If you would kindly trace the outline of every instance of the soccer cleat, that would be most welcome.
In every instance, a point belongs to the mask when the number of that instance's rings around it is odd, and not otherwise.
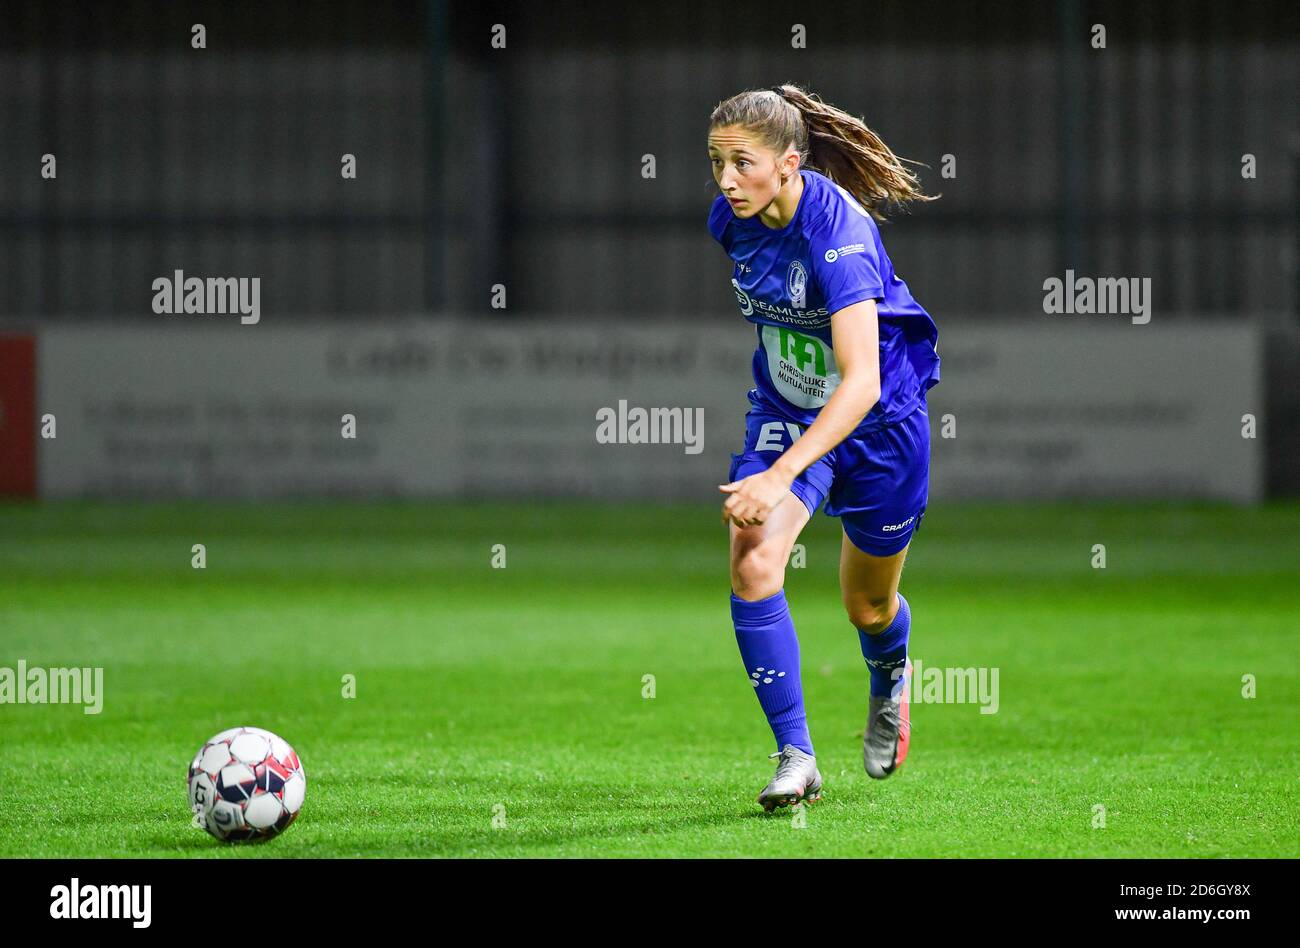
[[[780,752],[769,755],[769,759],[780,758],[774,777],[760,793],[757,800],[769,814],[777,808],[818,800],[821,796],[822,780],[814,757],[787,743]]]
[[[912,666],[909,658],[905,666],[901,691],[897,697],[870,696],[868,718],[864,732],[863,755],[864,767],[869,776],[876,779],[885,779],[903,764],[908,752],[910,740],[910,726],[909,703]]]

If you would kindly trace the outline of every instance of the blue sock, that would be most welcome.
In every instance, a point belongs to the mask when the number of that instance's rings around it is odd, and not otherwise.
[[[765,599],[747,602],[732,594],[731,608],[736,638],[748,677],[775,737],[778,751],[788,743],[809,754],[814,753],[807,726],[801,684],[798,641],[783,590]]]
[[[888,628],[877,634],[869,634],[858,629],[862,652],[870,671],[870,695],[884,697],[901,694],[903,683],[901,671],[905,666],[911,619],[909,605],[900,592],[898,598],[899,604],[897,614]]]

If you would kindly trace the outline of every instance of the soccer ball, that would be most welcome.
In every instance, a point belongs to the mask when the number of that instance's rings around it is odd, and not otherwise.
[[[256,727],[238,727],[221,732],[204,743],[188,769],[188,793],[195,824],[223,841],[266,839],[277,835],[288,827],[296,817],[304,801],[306,782],[305,773],[293,747],[273,733]]]

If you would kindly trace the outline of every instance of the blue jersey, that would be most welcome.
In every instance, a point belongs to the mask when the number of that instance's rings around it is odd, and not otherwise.
[[[784,229],[774,230],[755,218],[737,218],[723,195],[716,197],[709,216],[709,230],[735,262],[732,284],[743,316],[757,327],[758,348],[753,359],[753,376],[759,392],[780,414],[801,425],[810,425],[840,381],[832,346],[831,313],[868,298],[877,300],[881,389],[881,398],[849,437],[858,437],[904,418],[919,405],[927,390],[939,381],[936,326],[927,312],[915,301],[903,280],[896,276],[872,217],[849,192],[814,170],[803,169],[804,188],[794,218]]]

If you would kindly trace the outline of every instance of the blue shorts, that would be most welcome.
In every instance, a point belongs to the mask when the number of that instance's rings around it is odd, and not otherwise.
[[[923,518],[928,499],[930,435],[926,405],[923,399],[914,412],[897,422],[857,438],[849,437],[806,469],[792,482],[791,491],[805,503],[811,516],[826,499],[826,515],[840,517],[844,531],[856,548],[875,556],[890,556],[905,548]],[[741,454],[732,454],[729,482],[766,470],[805,428],[776,413],[754,390],[749,396],[752,407],[746,414],[745,446]]]

